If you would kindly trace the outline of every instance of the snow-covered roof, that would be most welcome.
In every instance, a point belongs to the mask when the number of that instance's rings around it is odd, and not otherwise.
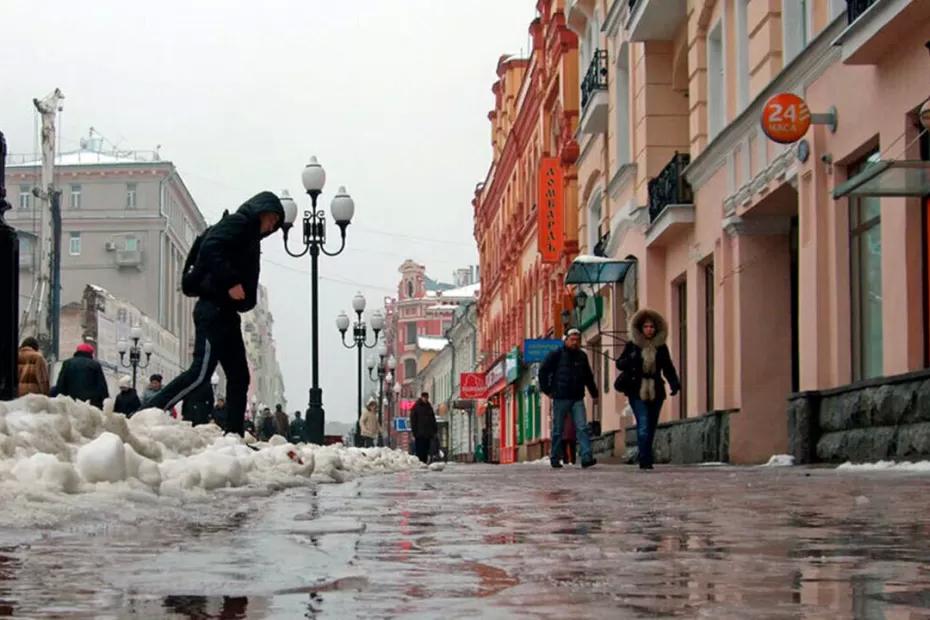
[[[452,311],[456,310],[459,306],[452,304],[437,304],[427,307],[427,310],[432,311]]]
[[[140,152],[136,151],[116,152],[104,152],[82,149],[76,151],[58,154],[55,159],[55,164],[59,166],[130,164],[161,162],[154,152]],[[22,161],[16,162],[15,160],[7,165],[8,168],[42,166],[41,158],[27,160],[24,156]]]
[[[441,296],[447,298],[473,298],[477,296],[480,288],[480,283],[474,283],[461,287],[447,290],[442,292]]]
[[[418,336],[417,341],[417,347],[422,350],[429,351],[440,351],[448,345],[448,341],[446,338],[433,336]]]
[[[578,255],[573,261],[573,263],[594,264],[601,264],[617,262],[617,259],[608,258],[590,255]]]

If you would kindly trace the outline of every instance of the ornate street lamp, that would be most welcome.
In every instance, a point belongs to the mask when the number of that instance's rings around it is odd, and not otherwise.
[[[349,349],[357,349],[358,387],[358,400],[356,434],[356,443],[360,437],[360,419],[362,407],[362,352],[364,348],[373,349],[378,343],[379,335],[384,326],[384,316],[380,311],[376,311],[370,318],[371,327],[374,333],[374,340],[369,344],[367,340],[367,326],[363,318],[363,314],[366,306],[366,299],[359,291],[352,300],[352,306],[357,318],[353,325],[353,336],[351,345],[345,341],[350,322],[349,316],[343,311],[337,316],[336,325],[341,334],[343,345]]]
[[[396,367],[396,360],[393,355],[387,356],[387,346],[382,342],[377,349],[377,358],[374,356],[369,356],[367,365],[370,379],[378,382],[378,413],[379,435],[379,446],[383,445],[383,437],[382,416],[384,392],[384,384],[389,386],[393,383],[394,377],[393,372]],[[377,378],[372,374],[377,367]]]
[[[399,404],[402,387],[398,381],[393,386],[389,392],[389,410],[391,414],[391,420],[388,421],[389,426],[397,416],[397,412],[394,407],[395,404]],[[390,427],[388,431],[389,446],[394,448],[394,444],[391,433]]]
[[[144,342],[140,347],[139,343],[143,335],[141,327],[135,326],[130,330],[131,345],[124,339],[119,340],[117,344],[117,348],[120,355],[120,365],[127,368],[132,367],[132,384],[133,390],[136,390],[137,378],[137,373],[138,369],[145,369],[149,366],[151,355],[153,351],[153,344],[149,341]],[[144,353],[146,357],[144,365],[141,361],[141,355]],[[125,363],[125,356],[128,351],[129,355],[129,362]]]
[[[289,255],[298,258],[309,252],[311,259],[311,328],[312,342],[311,351],[312,381],[306,418],[309,429],[310,442],[322,445],[324,441],[325,415],[322,404],[322,390],[319,384],[319,372],[318,259],[321,252],[329,256],[336,256],[345,249],[346,229],[351,222],[355,210],[354,202],[342,185],[331,202],[331,214],[340,232],[341,242],[338,251],[332,252],[325,250],[326,234],[326,219],[324,211],[317,208],[317,202],[325,183],[326,176],[316,157],[312,157],[302,173],[302,183],[311,200],[311,210],[303,212],[302,231],[303,250],[295,254],[288,248],[288,233],[297,219],[298,209],[296,203],[286,192],[282,193],[281,201],[285,211],[285,220],[282,226],[285,249]]]

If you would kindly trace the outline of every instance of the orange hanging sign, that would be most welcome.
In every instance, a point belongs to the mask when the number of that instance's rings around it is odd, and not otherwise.
[[[794,143],[804,137],[812,122],[812,115],[805,101],[800,97],[792,93],[780,93],[775,95],[767,101],[763,109],[761,123],[764,133],[773,141],[784,144]]]
[[[544,157],[540,162],[538,185],[539,192],[538,199],[538,247],[543,263],[557,263],[564,248],[564,195],[563,174],[558,157]]]

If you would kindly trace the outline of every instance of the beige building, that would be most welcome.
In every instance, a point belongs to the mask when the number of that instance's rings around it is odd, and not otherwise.
[[[263,285],[259,285],[257,303],[254,309],[242,315],[242,328],[251,378],[248,396],[248,402],[256,407],[264,405],[273,409],[276,404],[281,404],[287,412],[287,402],[285,396],[283,378],[276,354],[276,345],[273,333],[274,320],[270,309],[267,288]],[[225,393],[225,384],[222,379],[217,393]]]
[[[83,143],[81,150],[60,155],[56,163],[56,183],[61,191],[62,230],[61,247],[61,305],[80,304],[86,286],[92,283],[129,302],[180,339],[180,366],[186,366],[191,358],[194,340],[191,312],[194,301],[180,292],[179,275],[193,239],[207,227],[204,218],[173,163],[162,160],[153,152],[102,152],[92,141]],[[33,156],[14,156],[7,162],[6,177],[9,199],[14,208],[7,213],[7,221],[21,233],[20,284],[20,310],[25,314],[36,301],[36,276],[39,257],[36,245],[39,200],[31,193],[39,181],[40,167]]]

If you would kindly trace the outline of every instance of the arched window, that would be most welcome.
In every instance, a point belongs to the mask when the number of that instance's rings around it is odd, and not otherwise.
[[[407,293],[407,297],[409,298],[413,298],[414,296],[414,286],[412,281],[408,280],[406,283]]]

